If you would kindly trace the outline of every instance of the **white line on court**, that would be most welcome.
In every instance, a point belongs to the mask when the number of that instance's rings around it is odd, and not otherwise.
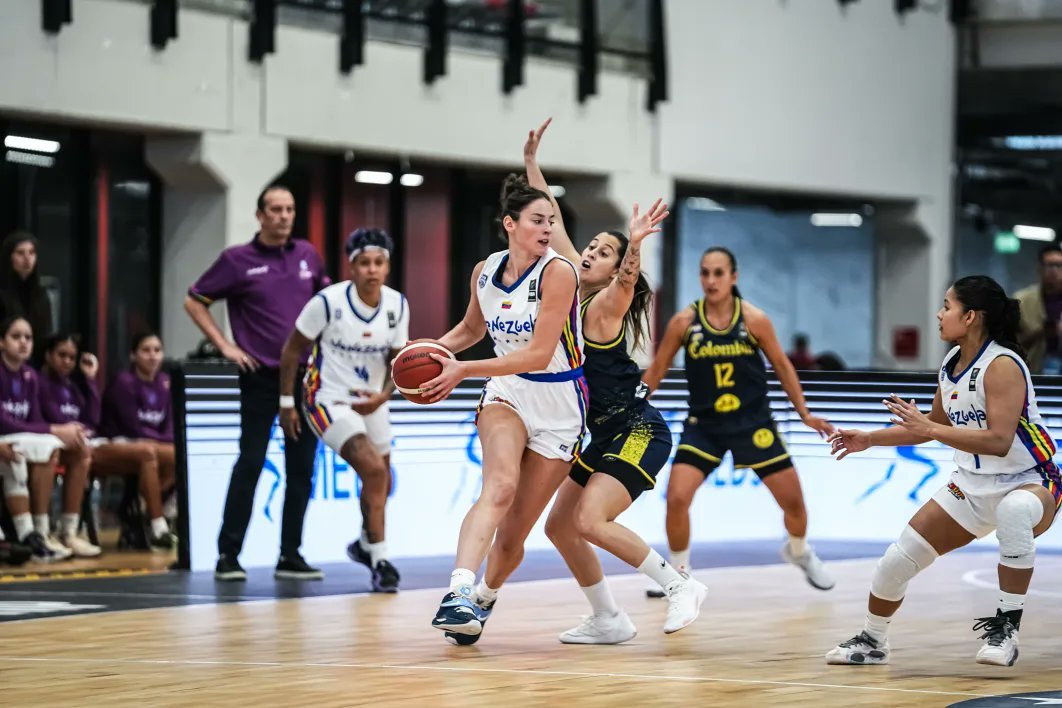
[[[576,678],[608,678],[699,683],[728,683],[733,684],[815,688],[949,696],[986,697],[991,694],[868,686],[710,677],[617,673],[605,673],[525,669],[450,667],[423,665],[405,665],[338,663],[200,660],[167,660],[103,658],[37,657],[18,657],[0,656],[0,662],[49,663],[105,665],[122,664],[172,666],[203,666],[265,668],[295,668],[362,669],[404,671],[429,671],[455,673],[479,673],[554,676]]]

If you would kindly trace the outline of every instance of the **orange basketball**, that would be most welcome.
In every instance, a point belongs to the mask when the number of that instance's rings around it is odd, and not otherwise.
[[[410,402],[427,405],[429,401],[421,394],[421,385],[441,374],[442,366],[429,355],[435,354],[455,359],[455,355],[445,347],[431,340],[420,340],[409,344],[399,351],[392,366],[391,375],[398,391]]]

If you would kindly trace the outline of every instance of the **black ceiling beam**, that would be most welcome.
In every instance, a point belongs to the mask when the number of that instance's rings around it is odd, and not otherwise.
[[[918,4],[918,0],[895,0],[894,4],[895,12],[901,16],[907,12],[915,10]]]
[[[596,6],[597,0],[580,0],[580,24],[581,38],[579,50],[579,65],[577,90],[579,104],[584,103],[588,97],[596,95],[597,91],[598,59],[598,27]]]
[[[72,21],[72,15],[71,0],[42,0],[42,28],[45,32],[53,34],[58,34],[64,24],[70,24]]]
[[[275,38],[277,19],[277,0],[253,0],[253,17],[249,29],[250,34],[249,41],[249,59],[254,62],[260,62],[266,54],[275,52]]]
[[[651,78],[649,83],[647,107],[650,112],[654,112],[658,103],[667,100],[668,96],[667,58],[666,54],[665,27],[663,0],[650,0],[648,4],[649,52]]]
[[[153,0],[150,16],[150,38],[152,46],[160,50],[165,48],[170,39],[177,39],[178,33],[177,29],[178,7],[178,0]]]
[[[448,16],[446,0],[431,0],[426,13],[427,44],[424,55],[424,82],[429,85],[446,74],[446,60],[448,45]]]
[[[524,67],[526,55],[525,16],[523,0],[509,0],[505,34],[505,56],[503,66],[503,91],[507,96],[516,87],[524,84]]]
[[[344,74],[348,74],[352,71],[353,67],[362,65],[364,61],[365,29],[365,19],[361,0],[343,0],[342,12],[343,24],[342,35],[340,41],[340,71]]]

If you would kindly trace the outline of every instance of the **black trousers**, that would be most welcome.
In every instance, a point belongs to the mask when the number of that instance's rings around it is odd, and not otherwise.
[[[240,391],[240,452],[231,475],[218,542],[218,553],[234,558],[240,554],[253,509],[255,490],[264,465],[273,424],[279,409],[279,373],[277,369],[260,368],[257,372],[241,372],[239,379]],[[286,482],[285,498],[282,519],[280,554],[287,556],[296,554],[301,544],[304,519],[311,494],[317,439],[303,417],[301,406],[297,405],[302,431],[298,440],[286,438],[284,442]],[[301,400],[301,371],[295,393],[296,401]]]

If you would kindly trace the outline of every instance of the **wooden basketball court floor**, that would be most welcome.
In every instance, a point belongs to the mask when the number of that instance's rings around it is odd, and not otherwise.
[[[354,595],[202,605],[25,620],[0,624],[0,703],[5,705],[270,706],[630,706],[653,705],[748,706],[945,706],[980,697],[1062,689],[1062,611],[1062,557],[1042,554],[1027,607],[1019,663],[1013,668],[984,667],[972,661],[980,642],[971,628],[975,618],[995,612],[995,553],[960,553],[941,559],[913,583],[907,603],[894,623],[892,664],[884,667],[826,667],[823,652],[860,630],[874,559],[833,562],[838,587],[826,594],[809,588],[794,568],[780,565],[696,571],[711,593],[696,624],[672,636],[661,633],[666,603],[644,597],[645,580],[638,575],[613,576],[614,593],[640,629],[634,641],[618,646],[565,646],[555,638],[586,613],[585,600],[571,579],[522,582],[507,586],[478,646],[452,647],[428,624],[444,590],[414,590],[393,596]]]

